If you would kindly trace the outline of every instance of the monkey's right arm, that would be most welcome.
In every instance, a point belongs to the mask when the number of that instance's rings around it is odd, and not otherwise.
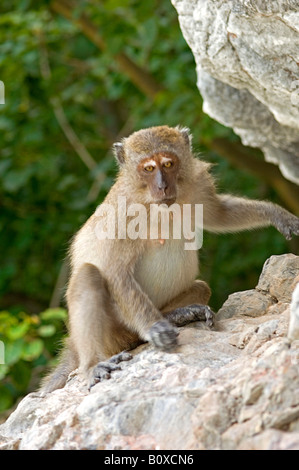
[[[292,238],[292,235],[299,235],[299,218],[278,205],[270,202],[247,199],[226,194],[217,195],[214,186],[210,179],[207,186],[205,198],[201,197],[203,204],[204,228],[213,232],[234,232],[272,225],[288,240]]]
[[[208,214],[207,228],[212,231],[223,232],[237,231],[269,226],[270,225],[274,226],[286,239],[290,240],[293,234],[299,236],[299,218],[279,206],[270,202],[251,200],[236,197],[228,195],[220,195],[217,199],[214,209],[214,217]]]

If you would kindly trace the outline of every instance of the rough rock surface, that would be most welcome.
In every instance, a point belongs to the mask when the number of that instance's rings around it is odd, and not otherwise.
[[[88,393],[84,383],[76,371],[72,373],[66,386],[43,397],[36,393],[30,394],[21,401],[18,407],[0,428],[0,449],[156,449],[179,450],[190,449],[299,449],[299,340],[288,340],[289,306],[293,288],[299,280],[299,257],[292,254],[271,257],[265,264],[259,283],[256,289],[234,295],[233,304],[230,297],[220,310],[215,331],[209,330],[200,322],[181,329],[179,337],[180,344],[176,351],[169,353],[158,351],[147,345],[142,345],[133,352],[133,360],[122,364],[122,370],[114,372],[110,380],[98,384]],[[299,313],[297,303],[292,308],[298,317]]]
[[[298,283],[293,293],[292,300],[290,308],[290,318],[288,334],[289,339],[292,340],[296,339],[299,340],[299,277],[298,279]]]
[[[194,55],[197,66],[198,86],[204,101],[204,111],[223,124],[233,128],[245,145],[262,148],[266,160],[277,164],[285,177],[299,185],[299,8],[297,0],[279,1],[249,0],[171,0],[177,10],[182,32]]]

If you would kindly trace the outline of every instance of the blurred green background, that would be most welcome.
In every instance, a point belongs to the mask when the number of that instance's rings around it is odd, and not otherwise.
[[[20,397],[36,388],[47,366],[53,363],[65,332],[66,315],[63,294],[67,277],[66,258],[70,239],[103,199],[113,182],[116,167],[111,151],[112,143],[140,128],[163,124],[189,126],[194,136],[194,149],[205,159],[216,164],[212,171],[217,179],[219,190],[278,202],[294,212],[299,212],[298,188],[283,179],[276,168],[265,163],[260,151],[244,148],[232,131],[215,122],[202,112],[202,99],[197,90],[194,58],[181,33],[176,13],[169,0],[142,2],[135,0],[76,1],[2,0],[0,8],[0,79],[5,83],[5,104],[0,106],[0,238],[1,253],[0,276],[0,340],[5,344],[5,364],[0,366],[0,412],[10,409]],[[287,242],[273,228],[253,232],[218,236],[205,233],[201,259],[201,275],[211,286],[213,293],[211,305],[216,311],[230,293],[255,287],[264,262],[270,255],[298,251],[298,241]]]

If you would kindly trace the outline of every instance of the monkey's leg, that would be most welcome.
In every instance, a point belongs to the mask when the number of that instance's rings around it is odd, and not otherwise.
[[[40,389],[43,394],[48,393],[60,388],[64,387],[67,381],[68,376],[73,370],[77,368],[78,364],[78,359],[76,353],[67,347],[61,352],[60,358],[59,365],[47,376],[42,380],[41,389]]]
[[[190,289],[181,293],[167,304],[162,310],[163,314],[171,311],[180,307],[184,307],[190,305],[196,304],[207,305],[211,295],[211,291],[207,283],[203,281],[199,280],[195,280]]]
[[[110,296],[105,279],[97,268],[91,264],[85,263],[72,278],[68,290],[67,296],[69,309],[70,325],[70,341],[78,356],[79,360],[79,368],[83,373],[87,380],[89,388],[99,381],[110,377],[110,373],[120,367],[116,364],[123,360],[128,360],[132,357],[127,353],[122,353],[123,350],[129,349],[136,339],[136,335],[130,332],[120,323],[118,319],[115,305]]]
[[[209,327],[212,327],[214,323],[214,314],[210,307],[207,304],[211,295],[211,291],[208,285],[204,281],[196,280],[188,291],[183,292],[169,303],[162,311],[165,317],[175,326],[182,326],[195,321],[205,321]]]

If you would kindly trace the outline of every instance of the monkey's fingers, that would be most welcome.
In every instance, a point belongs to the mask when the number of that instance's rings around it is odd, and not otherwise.
[[[130,353],[126,351],[123,351],[111,357],[107,362],[117,364],[124,361],[128,361],[132,359],[134,357]]]
[[[168,320],[173,324],[180,327],[188,324],[195,321],[205,321],[210,328],[213,327],[214,323],[215,314],[214,313],[209,306],[205,305],[197,304],[193,304],[185,307],[181,307],[174,310],[168,313],[167,316]]]
[[[290,224],[289,229],[289,236],[285,238],[290,239],[292,238],[292,235],[299,236],[299,218],[297,218]]]
[[[89,390],[97,383],[110,378],[113,371],[117,370],[121,370],[120,362],[131,360],[133,356],[126,351],[123,351],[113,356],[106,361],[98,363],[94,368],[92,372],[92,377],[89,386]]]
[[[177,345],[178,330],[166,320],[161,320],[153,324],[148,333],[148,341],[152,343],[156,347],[161,349],[168,350],[172,348]]]
[[[121,368],[121,366],[117,364],[112,363],[108,361],[104,362],[100,362],[94,367],[93,372],[93,377],[99,381],[105,380],[110,378],[110,373],[113,371],[122,369]]]
[[[291,239],[293,234],[294,235],[299,236],[299,218],[291,214],[286,213],[288,214],[287,215],[278,220],[275,220],[273,224],[276,228],[287,240]]]
[[[214,326],[214,323],[215,315],[211,308],[207,305],[193,304],[195,305],[188,306],[194,314],[195,316],[195,321],[205,321],[208,327],[210,327],[210,328]]]

